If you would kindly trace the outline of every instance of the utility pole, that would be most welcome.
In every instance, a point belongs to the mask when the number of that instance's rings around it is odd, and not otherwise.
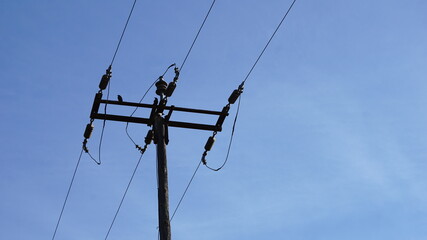
[[[153,127],[154,131],[154,141],[156,145],[157,155],[157,165],[158,187],[158,215],[159,227],[160,239],[171,240],[171,233],[169,213],[168,183],[168,178],[166,149],[166,145],[168,141],[167,130],[166,122],[163,116],[162,112],[157,111],[156,115],[154,118],[154,123]],[[165,92],[167,88],[167,83],[160,79],[156,84],[157,89],[156,93],[160,96],[160,103],[166,103]]]
[[[212,131],[216,134],[222,130],[222,125],[229,111],[230,99],[229,104],[220,111],[214,111],[179,107],[171,106],[167,106],[167,98],[171,96],[175,88],[179,75],[179,69],[175,67],[175,76],[173,81],[168,84],[160,77],[156,84],[157,89],[156,93],[159,97],[154,100],[153,104],[149,104],[129,102],[122,101],[102,100],[102,92],[106,87],[111,76],[111,72],[109,68],[103,77],[99,86],[100,90],[95,96],[90,115],[91,123],[96,119],[105,120],[144,124],[153,128],[154,134],[150,130],[146,138],[146,143],[151,142],[152,135],[154,135],[154,142],[156,145],[157,156],[158,194],[158,213],[160,240],[171,240],[171,230],[169,214],[168,179],[166,146],[169,142],[168,127],[176,127]],[[132,107],[149,108],[151,111],[149,118],[115,115],[104,113],[99,113],[100,104],[116,105]],[[215,125],[174,121],[170,120],[171,116],[174,111],[202,114],[214,115],[219,116]],[[91,129],[93,129],[92,125],[88,124],[85,134],[85,138],[84,147],[90,135]],[[235,91],[230,98],[234,99],[232,103],[237,99]],[[164,117],[164,110],[169,110],[167,115]],[[211,141],[209,150],[213,143],[212,139],[207,142]]]
[[[161,114],[159,114],[155,117],[154,124],[154,134],[156,146],[157,154],[157,161],[158,183],[158,207],[159,225],[160,239],[164,239],[171,240],[171,231],[169,217],[169,209],[168,188],[167,159],[166,155],[165,128],[165,120]]]

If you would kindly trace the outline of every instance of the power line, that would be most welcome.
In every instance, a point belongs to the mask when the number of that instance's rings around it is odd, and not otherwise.
[[[83,147],[81,151],[70,183],[59,217],[51,240],[55,239],[56,234],[63,214],[73,183],[80,163],[83,152],[84,150],[89,155],[91,159],[95,161],[98,165],[101,164],[101,149],[105,127],[105,120],[103,124],[98,151],[99,149],[99,160],[97,161],[89,152],[87,146],[86,148],[87,138],[85,138],[85,140],[83,144]],[[110,64],[108,69],[107,70],[107,74],[103,76],[107,76],[109,81],[111,72],[110,71],[122,41],[124,35],[126,31],[129,21],[131,17],[137,0],[134,0],[133,4],[127,19],[121,35],[118,43],[115,50]],[[108,80],[108,84],[107,99],[108,101],[110,90],[110,83]],[[105,105],[104,110],[104,114],[106,114],[107,109],[107,105]],[[102,91],[101,89],[100,92]]]
[[[181,70],[185,64],[191,52],[206,21],[216,1],[214,0],[211,5],[198,31],[188,51],[180,68]],[[142,155],[141,156],[134,171],[124,194],[109,229],[105,238],[107,239],[120,209],[132,180],[141,159]],[[200,166],[200,162],[188,184],[170,220],[172,220],[184,197],[192,181]],[[128,137],[137,148],[139,147],[129,133],[128,130],[129,123],[126,123],[126,127],[125,130]],[[138,103],[141,103],[145,97],[157,81],[157,78],[150,86],[144,94]],[[171,64],[161,76],[162,78],[172,66],[175,66],[175,64]],[[136,107],[130,116],[133,116],[138,109],[138,107]],[[102,133],[104,130],[105,125],[104,123]],[[115,54],[112,60],[114,61]],[[132,14],[133,6],[133,5],[131,12]],[[126,29],[126,25],[125,27],[124,31]],[[119,45],[121,41],[120,38]],[[117,53],[118,46],[116,50]],[[129,21],[130,15],[128,19]],[[123,33],[122,36],[123,38]]]
[[[239,89],[243,89],[245,83],[258,63],[260,59],[263,55],[267,48],[279,29],[286,18],[293,7],[296,1],[297,0],[293,0],[293,1],[287,10],[271,36],[261,52],[252,66],[244,79],[239,87]],[[228,160],[230,151],[232,146],[232,143],[234,136],[235,129],[240,109],[241,100],[241,96],[239,96],[239,100],[237,109],[233,124],[230,138],[227,152],[226,157],[222,165],[218,168],[214,168],[210,167],[206,164],[204,164],[207,168],[214,171],[218,171],[224,167]]]
[[[135,5],[137,1],[138,0],[134,0],[132,7],[129,14],[126,22],[124,27],[120,38],[115,51],[111,62],[110,65],[111,66],[112,66],[115,59],[117,53],[121,44],[123,37],[127,28],[128,24],[133,12]]]
[[[83,149],[82,149],[79,156],[76,166],[74,170],[72,178],[70,183],[68,189],[63,205],[58,219],[56,225],[52,238],[52,240],[54,240],[60,223],[65,207],[68,200],[69,195],[75,178],[80,162],[83,153]]]
[[[160,78],[164,77],[164,76],[168,71],[171,67],[176,66],[175,62],[174,64],[172,64],[168,67],[166,69],[163,74],[152,83],[146,91],[141,98],[138,103],[141,103],[151,89]],[[130,135],[128,131],[129,122],[126,123],[125,131],[128,137],[137,148],[139,146]],[[134,111],[130,114],[130,118],[131,117],[135,114],[139,107],[135,107]]]
[[[183,67],[185,64],[197,40],[200,33],[203,28],[206,21],[209,16],[212,9],[216,1],[217,0],[213,0],[207,13],[190,47],[184,59],[182,65],[181,63],[180,71],[182,71]],[[188,183],[176,207],[175,208],[171,218],[170,217],[170,221],[172,221],[184,198],[196,174],[197,173],[202,162],[201,160],[198,165]],[[160,234],[159,237],[160,239]]]
[[[229,158],[229,154],[231,149],[232,143],[234,136],[235,128],[239,112],[241,100],[241,97],[239,97],[237,110],[236,113],[233,123],[231,134],[227,150],[227,153],[224,161],[221,166],[217,168],[213,168],[209,166],[206,163],[205,166],[209,169],[214,171],[218,171],[222,169],[226,164]]]
[[[185,196],[195,176],[198,171],[200,166],[202,162],[203,161],[199,161],[199,162],[195,170],[186,187],[176,207],[175,208],[171,218],[170,221],[172,221],[175,215],[181,204],[181,203]]]
[[[101,152],[103,139],[106,123],[105,119],[103,122],[100,138],[100,139],[98,147],[98,161],[96,161],[89,153],[89,155],[99,166],[101,163]],[[107,93],[107,100],[109,99],[110,91],[110,89],[111,83],[108,84]],[[107,104],[105,104],[104,109],[104,115],[108,114],[107,113]]]
[[[211,5],[200,27],[190,47],[188,51],[180,68],[181,72],[185,64],[190,53],[191,52],[194,45],[202,29],[203,28],[206,21],[209,16],[210,13],[216,1],[217,0],[213,0]]]
[[[125,131],[128,137],[132,142],[135,146],[139,146],[138,145],[130,135],[128,131],[129,123],[128,121],[126,124]],[[157,81],[157,78],[149,87],[141,98],[139,102],[140,104]],[[133,116],[137,110],[138,108],[139,107],[135,107],[134,111],[132,112],[130,116]]]
[[[183,68],[195,44],[200,34],[200,33],[204,26],[208,17],[209,17],[211,11],[216,1],[217,0],[213,0],[207,13],[205,16],[204,20],[202,22],[201,26],[200,26],[196,35],[192,42],[192,43],[180,67],[180,71],[182,71]],[[139,102],[140,104],[147,94],[157,81],[159,79],[156,79],[150,86],[143,96],[140,100]],[[128,131],[128,127],[129,123],[127,123],[126,126],[125,130],[128,137],[133,143],[133,144],[137,146],[136,142],[133,139],[130,135]],[[169,69],[170,67],[174,66],[174,64],[170,66],[166,69],[166,70],[161,77],[163,77]],[[137,111],[138,107],[137,106],[130,116],[134,116],[132,115]]]
[[[288,15],[294,5],[296,1],[297,0],[293,0],[292,4],[290,6],[282,18],[280,22],[276,28],[272,35],[265,46],[261,52],[253,65],[243,81],[244,84],[248,78],[251,74],[253,70],[262,56],[272,40],[282,24]]]
[[[114,224],[118,214],[120,210],[124,200],[126,196],[130,186],[141,161],[143,154],[142,152],[141,154],[134,169],[132,174],[125,191],[122,197],[119,205],[116,211],[112,221],[105,237],[105,240],[107,239]]]
[[[244,84],[248,78],[251,74],[253,70],[269,45],[271,41],[274,37],[276,33],[286,18],[288,14],[292,8],[296,0],[294,0],[288,9],[278,25],[270,38],[257,58],[255,62],[239,87],[239,89],[243,89]],[[235,129],[240,109],[241,99],[241,95],[238,100],[238,105],[233,123],[231,134],[228,146],[226,157],[222,165],[218,168],[212,168],[205,164],[204,165],[210,169],[214,171],[218,171],[222,169],[224,167],[228,160],[234,136]],[[198,164],[183,193],[175,209],[171,218],[171,222],[181,204],[194,178],[198,171],[200,166],[203,161],[203,160],[198,163]],[[211,4],[213,5],[215,1]],[[190,50],[191,52],[191,47]]]
[[[109,69],[111,69],[119,49],[123,38],[127,28],[129,22],[136,4],[137,0],[134,0],[132,6],[125,24],[120,37],[112,58],[111,62],[109,66]],[[89,154],[89,155],[99,166],[101,163],[101,151],[103,139],[103,137],[105,129],[106,122],[104,119],[98,148],[98,161],[96,160]],[[111,82],[109,80],[108,84],[107,93],[107,100],[109,100]],[[107,103],[104,107],[104,115],[108,114],[107,113]]]

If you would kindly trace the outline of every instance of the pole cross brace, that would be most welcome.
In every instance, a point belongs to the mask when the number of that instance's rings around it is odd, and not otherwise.
[[[96,119],[116,121],[134,123],[146,124],[149,126],[153,125],[153,119],[149,118],[145,118],[129,116],[114,115],[110,114],[99,113],[99,109],[101,104],[105,104],[127,106],[134,107],[147,108],[155,110],[160,106],[156,104],[149,104],[129,102],[108,100],[102,100],[102,94],[96,93],[90,116],[91,119]],[[220,132],[222,128],[223,119],[228,115],[228,109],[224,107],[223,111],[216,111],[197,109],[187,108],[172,106],[162,106],[162,110],[171,110],[181,112],[197,113],[201,114],[216,115],[218,116],[218,122],[214,125],[205,124],[174,121],[168,120],[167,124],[171,127],[176,127],[194,129],[202,130],[215,131]]]

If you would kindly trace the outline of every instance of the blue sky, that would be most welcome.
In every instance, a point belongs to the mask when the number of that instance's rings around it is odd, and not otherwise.
[[[201,168],[171,225],[173,239],[324,239],[399,239],[421,240],[427,237],[427,163],[427,95],[427,67],[427,2],[419,0],[298,1],[247,82],[229,162],[220,173]],[[82,136],[100,77],[109,63],[133,1],[4,1],[0,1],[0,58],[2,86],[0,90],[1,119],[0,204],[0,239],[51,239],[81,146]],[[261,1],[224,1],[218,0],[182,72],[177,89],[168,102],[178,106],[219,110],[226,104],[229,94],[240,84],[291,2],[275,0]],[[151,83],[173,62],[180,65],[210,5],[211,1],[147,1],[139,0],[113,67],[111,95],[121,94],[126,101],[138,101]],[[139,155],[125,133],[123,123],[107,122],[102,152],[102,163],[99,167],[84,154],[56,239],[104,239],[107,230]],[[155,164],[155,146],[151,145],[146,153],[108,239],[156,239],[157,211]],[[170,129],[171,142],[168,146],[170,206],[173,210],[201,156],[209,132],[183,129]],[[232,122],[230,116],[207,159],[211,165],[219,166],[224,159]],[[88,146],[96,156],[102,122],[94,121],[95,129]],[[148,126],[130,125],[131,134],[142,144]],[[181,120],[215,121],[194,116],[173,115]],[[145,102],[151,102],[155,96],[153,91]],[[168,73],[167,81],[174,77]]]

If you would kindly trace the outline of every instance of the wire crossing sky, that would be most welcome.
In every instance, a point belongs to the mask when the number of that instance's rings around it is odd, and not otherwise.
[[[246,87],[227,167],[216,173],[200,167],[171,224],[173,239],[308,239],[351,239],[424,240],[426,235],[427,189],[426,163],[427,153],[427,88],[425,63],[427,59],[426,2],[417,0],[399,1],[393,0],[327,1],[297,1],[286,20],[286,26],[277,32],[251,74],[250,86]],[[107,67],[134,1],[23,1],[0,2],[0,64],[2,124],[0,174],[1,206],[0,239],[50,239],[76,163],[76,150],[81,147],[82,136],[101,75]],[[168,104],[185,107],[220,111],[231,93],[242,80],[292,1],[238,1],[216,1],[185,64],[178,86]],[[155,79],[172,63],[181,64],[213,1],[139,1],[135,5],[114,65],[114,87],[110,89],[111,96],[121,95],[125,101],[138,102]],[[97,166],[87,155],[83,155],[55,239],[98,239],[105,236],[140,155],[123,130],[127,124],[112,122],[107,125],[102,147],[102,165]],[[154,148],[148,148],[132,182],[108,239],[157,239],[157,193]],[[168,151],[170,209],[177,205],[200,159],[206,140],[212,133],[170,128]],[[233,119],[228,116],[207,159],[213,165],[225,157]],[[148,127],[129,123],[128,131],[137,144],[143,142]],[[214,120],[189,114],[173,115],[179,120],[212,124]],[[90,148],[95,149],[101,135],[102,121],[95,121]],[[109,107],[108,113],[131,114],[121,107]],[[152,103],[156,93],[149,91],[142,103]],[[135,117],[146,117],[148,113],[142,109],[135,112]],[[173,77],[173,70],[163,76],[168,83]],[[230,117],[238,110],[231,108]]]

